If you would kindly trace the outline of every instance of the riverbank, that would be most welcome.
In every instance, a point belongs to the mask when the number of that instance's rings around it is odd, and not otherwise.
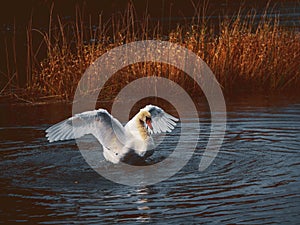
[[[76,7],[76,21],[64,21],[60,16],[53,13],[53,4],[50,11],[49,30],[28,29],[27,33],[28,43],[27,83],[25,88],[15,87],[12,82],[17,74],[15,73],[0,92],[0,101],[6,101],[31,103],[64,101],[71,102],[80,79],[87,68],[99,57],[113,48],[138,40],[149,40],[153,39],[167,41],[183,46],[192,51],[204,60],[212,70],[223,91],[226,96],[238,95],[242,93],[263,93],[267,94],[294,93],[300,89],[300,71],[299,67],[300,55],[300,33],[294,29],[280,26],[279,15],[268,17],[270,11],[267,7],[264,14],[257,15],[254,11],[246,12],[242,10],[230,17],[223,16],[217,25],[210,23],[210,19],[200,9],[195,6],[195,16],[187,22],[166,29],[158,22],[153,23],[150,16],[146,14],[142,19],[138,18],[133,4],[129,4],[127,9],[116,16],[112,16],[108,21],[102,21],[100,16],[97,25],[86,24],[81,11]],[[193,81],[181,71],[174,67],[160,63],[144,62],[126,67],[116,73],[107,83],[99,95],[99,99],[106,101],[112,101],[119,91],[129,83],[136,79],[154,75],[168,78],[179,84],[193,96],[198,96],[201,90]],[[40,45],[36,48],[33,38],[37,31],[42,38]],[[43,48],[46,53],[47,57],[40,61],[35,57]],[[96,90],[92,79],[85,89],[90,90]]]

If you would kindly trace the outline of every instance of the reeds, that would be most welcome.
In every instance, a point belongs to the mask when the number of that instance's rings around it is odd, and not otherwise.
[[[209,20],[200,9],[195,6],[195,17],[184,24],[173,27],[169,24],[167,30],[160,21],[153,22],[147,13],[138,21],[133,4],[129,3],[127,9],[112,16],[108,21],[104,21],[100,14],[97,25],[93,24],[91,16],[86,18],[83,11],[76,7],[76,21],[65,21],[58,15],[53,15],[53,5],[50,12],[48,31],[42,31],[32,28],[30,22],[27,31],[27,40],[28,46],[27,53],[27,84],[26,93],[33,98],[49,96],[54,96],[59,99],[72,100],[78,82],[86,69],[93,61],[106,52],[115,47],[138,40],[147,40],[152,39],[169,41],[183,46],[191,50],[203,59],[214,73],[225,93],[233,93],[237,91],[262,91],[273,92],[300,88],[300,71],[299,67],[300,55],[300,35],[295,31],[279,26],[278,18],[269,19],[266,13],[257,20],[257,15],[251,12],[244,14],[239,13],[231,18],[221,19],[218,25],[214,24],[210,25]],[[159,63],[144,62],[132,65],[124,68],[112,77],[102,92],[103,96],[113,96],[123,87],[134,79],[145,76],[163,76],[169,78],[192,91],[200,89],[181,71],[172,66]],[[42,36],[42,40],[37,49],[33,47],[33,33],[38,33]],[[47,56],[42,62],[37,61],[36,56],[42,48],[46,49]],[[88,90],[95,88],[91,79]]]

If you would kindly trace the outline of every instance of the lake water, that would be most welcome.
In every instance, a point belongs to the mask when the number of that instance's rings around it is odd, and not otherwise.
[[[103,178],[89,167],[83,158],[74,141],[55,143],[48,143],[44,135],[46,128],[70,115],[70,107],[60,104],[49,106],[0,106],[0,148],[1,153],[0,170],[0,193],[1,198],[0,215],[0,223],[19,222],[47,224],[110,224],[115,223],[130,224],[134,223],[169,224],[198,224],[202,223],[223,224],[267,224],[271,223],[294,224],[299,223],[300,217],[300,100],[283,100],[277,101],[267,100],[263,103],[245,100],[228,103],[228,117],[227,130],[224,142],[218,155],[208,169],[202,172],[198,171],[199,162],[207,141],[209,125],[209,116],[205,110],[198,112],[202,128],[200,139],[193,157],[181,171],[169,179],[151,186],[139,187],[130,187],[114,183]],[[180,123],[171,137],[162,143],[154,156],[158,158],[169,154],[180,131]],[[182,119],[190,129],[194,129],[193,117]]]

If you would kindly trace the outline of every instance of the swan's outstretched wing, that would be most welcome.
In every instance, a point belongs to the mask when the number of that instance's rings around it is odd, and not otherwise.
[[[104,147],[108,149],[115,148],[119,149],[123,146],[122,144],[125,139],[125,133],[124,128],[120,122],[116,119],[111,116],[106,110],[102,109],[97,110],[84,112],[76,115],[52,126],[46,130],[46,136],[50,142],[65,140],[73,139],[81,137],[87,134],[91,134],[95,136]]]
[[[148,105],[141,110],[147,110],[151,115],[152,124],[153,130],[148,129],[150,133],[155,133],[153,134],[164,132],[171,132],[174,128],[178,119],[167,113],[162,109],[159,107],[152,105]]]

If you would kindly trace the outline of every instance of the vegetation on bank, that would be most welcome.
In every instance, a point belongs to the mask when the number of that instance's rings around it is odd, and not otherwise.
[[[109,21],[103,21],[100,14],[97,26],[84,22],[82,12],[76,7],[76,20],[71,22],[62,20],[59,15],[55,15],[50,11],[49,29],[45,31],[32,28],[31,21],[27,28],[27,84],[26,88],[16,92],[16,88],[11,88],[16,74],[12,72],[8,81],[1,91],[0,95],[13,96],[32,101],[42,98],[53,98],[65,100],[72,100],[77,84],[87,67],[97,58],[114,47],[138,40],[147,40],[151,39],[169,41],[190,49],[204,60],[214,73],[224,92],[229,93],[240,91],[260,91],[275,92],[300,89],[300,71],[299,67],[300,57],[300,34],[296,31],[279,26],[279,18],[268,18],[267,13],[258,17],[253,11],[242,15],[238,13],[230,18],[224,17],[218,24],[210,23],[209,18],[202,14],[202,9],[195,7],[195,17],[182,24],[178,24],[169,30],[164,28],[160,22],[153,22],[149,15],[145,14],[143,18],[138,20],[133,6],[131,3],[124,12],[115,14]],[[192,91],[198,92],[199,88],[181,71],[173,67],[159,63],[146,62],[129,66],[121,70],[110,79],[101,93],[102,97],[113,96],[123,87],[133,80],[140,77],[157,75],[169,78]],[[47,56],[43,61],[37,60],[37,54],[44,49]],[[42,37],[42,41],[36,46],[34,36],[37,32]]]

